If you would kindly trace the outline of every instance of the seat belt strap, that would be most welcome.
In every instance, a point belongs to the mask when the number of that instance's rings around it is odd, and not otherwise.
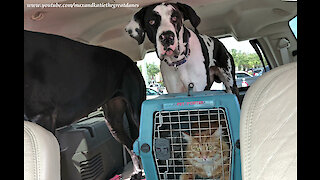
[[[265,64],[264,63],[262,55],[257,45],[258,43],[257,39],[253,39],[255,40],[249,40],[249,42],[252,46],[256,52],[259,57],[260,60],[263,66],[265,73],[267,71],[266,68]]]
[[[285,64],[286,64],[291,62],[291,58],[290,58],[288,49],[290,46],[290,42],[285,38],[281,38],[278,45],[278,49],[280,50],[281,57],[284,65]]]

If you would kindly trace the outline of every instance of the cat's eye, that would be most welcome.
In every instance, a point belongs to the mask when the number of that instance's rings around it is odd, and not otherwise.
[[[200,147],[196,146],[193,146],[192,149],[194,151],[200,151],[201,150]]]
[[[149,23],[150,25],[154,25],[155,24],[155,20],[150,20]]]

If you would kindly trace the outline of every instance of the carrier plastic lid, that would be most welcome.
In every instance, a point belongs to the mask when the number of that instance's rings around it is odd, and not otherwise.
[[[197,97],[217,95],[226,95],[227,93],[225,91],[221,90],[212,90],[208,91],[203,91],[195,92],[191,92],[191,94],[192,95],[188,96],[188,93],[173,93],[160,95],[159,97],[153,99],[147,100],[150,101],[162,99],[166,99],[179,98],[191,97],[189,96]]]

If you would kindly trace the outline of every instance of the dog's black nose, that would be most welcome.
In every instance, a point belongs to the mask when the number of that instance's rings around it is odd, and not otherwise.
[[[165,31],[167,32],[163,32],[160,36],[159,39],[161,43],[165,48],[169,46],[174,44],[174,36],[175,36],[173,32],[171,31]]]

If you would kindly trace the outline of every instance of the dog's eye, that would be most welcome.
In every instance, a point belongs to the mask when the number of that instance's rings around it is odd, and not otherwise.
[[[150,20],[149,23],[150,25],[154,25],[155,24],[155,20]]]
[[[175,16],[171,17],[171,20],[174,22],[178,21],[177,20],[177,18],[178,17]]]

